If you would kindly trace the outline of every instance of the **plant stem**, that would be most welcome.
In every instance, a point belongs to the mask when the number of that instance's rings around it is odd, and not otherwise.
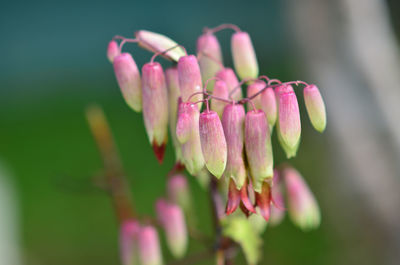
[[[86,111],[86,116],[93,136],[101,156],[104,168],[106,181],[118,221],[121,223],[125,220],[135,217],[133,204],[130,192],[128,188],[129,187],[123,173],[122,165],[118,155],[112,135],[103,111],[99,106],[94,105],[89,107]]]
[[[216,261],[217,265],[233,265],[233,257],[227,253],[234,246],[233,241],[229,238],[223,235],[222,230],[221,219],[223,218],[225,210],[222,200],[218,191],[218,183],[216,179],[212,176],[211,176],[209,193],[213,211],[213,218],[216,234]]]

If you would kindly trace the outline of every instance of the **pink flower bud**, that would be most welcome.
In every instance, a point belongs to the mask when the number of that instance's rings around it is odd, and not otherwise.
[[[262,110],[253,110],[248,112],[247,112],[245,120],[245,143],[246,153],[252,179],[252,183],[255,191],[260,193],[264,180],[273,177],[273,160],[271,140],[266,117]]]
[[[195,175],[197,173],[203,168],[205,163],[201,147],[199,127],[199,118],[200,114],[198,109],[196,105],[189,102],[181,102],[179,105],[177,126],[176,130],[177,138],[181,145],[182,154],[183,162],[186,168],[191,175]]]
[[[306,86],[303,91],[304,95],[304,99],[308,115],[313,126],[317,131],[322,132],[325,130],[326,124],[326,116],[325,105],[319,90],[316,85],[312,84],[307,86]]]
[[[205,164],[207,168],[215,177],[220,178],[225,170],[227,159],[227,146],[226,142],[223,128],[220,120],[218,114],[214,111],[209,111],[207,110],[200,114],[199,126],[200,130],[200,137],[203,156],[205,160]]]
[[[261,94],[261,108],[265,113],[267,117],[267,118],[270,131],[271,133],[272,131],[277,119],[277,107],[275,95],[274,90],[270,87],[266,88]]]
[[[278,108],[279,112],[278,125],[278,139],[280,140],[281,144],[285,151],[288,158],[295,156],[299,145],[301,132],[301,126],[299,108],[297,100],[295,93],[293,91],[289,92],[279,93],[279,103]]]
[[[142,111],[142,99],[141,80],[139,71],[135,62],[132,57],[129,53],[123,53],[114,57],[114,63],[113,63],[115,75],[125,101],[132,109],[138,112]]]
[[[139,223],[135,220],[129,220],[124,222],[121,226],[120,233],[120,247],[121,261],[123,265],[133,265],[138,264],[138,244],[137,246],[138,233],[140,229]]]
[[[109,42],[107,49],[107,57],[110,62],[113,63],[115,57],[121,54],[120,53],[119,47],[116,41],[114,40],[113,40]]]
[[[183,257],[187,249],[188,241],[188,237],[185,219],[181,208],[174,204],[169,203],[162,199],[157,201],[156,207],[158,218],[165,232],[166,236],[167,244],[172,254],[177,258]]]
[[[221,49],[219,43],[217,39],[213,34],[209,33],[205,33],[199,37],[197,41],[197,53],[199,57],[199,63],[203,82],[215,76],[217,72],[221,69],[222,61],[222,54]],[[214,81],[209,81],[207,89],[213,90],[212,89]]]
[[[163,264],[161,251],[160,247],[159,238],[156,230],[153,226],[147,225],[149,226],[143,226],[140,230],[138,234],[139,252],[140,257],[141,265],[161,265]]]
[[[182,99],[184,102],[189,100],[190,96],[191,98],[191,102],[195,102],[203,99],[203,95],[199,94],[192,97],[191,96],[194,92],[199,92],[203,90],[200,70],[199,65],[197,59],[194,55],[186,55],[188,56],[183,56],[179,59],[178,64],[178,71],[179,83]],[[198,108],[201,109],[201,104],[198,104]]]
[[[162,162],[165,150],[166,140],[167,142],[168,120],[168,101],[166,84],[163,70],[160,64],[156,62],[151,63],[146,63],[142,69],[142,82],[143,104],[143,113],[145,126],[147,134],[156,156],[160,163]]]
[[[264,81],[260,80],[257,80],[248,85],[247,90],[247,97],[250,97],[254,95],[264,88],[266,87],[266,83]],[[261,94],[259,94],[259,95],[252,99],[252,101],[256,109],[262,109],[261,98]],[[252,109],[252,105],[249,103],[247,103],[247,109]]]
[[[144,30],[140,30],[135,33],[135,36],[138,40],[138,44],[142,47],[154,53],[160,52],[160,53],[168,49],[175,47],[176,48],[172,49],[167,52],[160,54],[165,58],[177,62],[181,56],[183,56],[186,54],[184,49],[181,47],[176,47],[178,44],[171,39],[163,35],[156,33]]]
[[[232,35],[231,46],[233,58],[235,69],[238,75],[241,79],[250,78],[257,78],[259,73],[257,60],[256,56],[249,34],[246,32],[237,32]]]
[[[177,162],[181,162],[182,158],[181,147],[177,139],[176,134],[177,115],[178,105],[178,100],[180,96],[180,92],[178,75],[178,71],[176,67],[171,67],[165,70],[165,75],[167,84],[168,92],[168,109],[169,125],[171,136],[175,151],[176,159]]]
[[[245,115],[244,106],[237,104],[230,104],[225,107],[222,118],[222,123],[226,139],[228,152],[227,157],[227,163],[225,171],[224,176],[228,178],[232,178],[235,182],[237,189],[241,189],[246,179],[246,170],[243,157],[244,149],[244,125]]]
[[[184,211],[184,212],[188,212],[192,206],[192,201],[189,188],[186,177],[185,176],[180,174],[178,174],[171,176],[168,180],[167,186],[168,190],[168,197],[171,201],[172,202],[180,206]]]
[[[212,96],[225,99],[229,99],[229,91],[227,86],[225,82],[221,80],[217,80],[215,83]],[[211,109],[216,112],[221,119],[222,115],[222,114],[227,103],[223,101],[216,99],[212,98],[211,101]]]
[[[225,83],[227,84],[229,92],[233,90],[235,90],[236,91],[232,93],[232,99],[236,100],[240,100],[242,97],[242,93],[240,85],[239,87],[239,82],[234,72],[231,68],[225,68],[217,72],[216,77],[221,80],[226,82]]]
[[[273,203],[272,202],[271,209],[270,223],[273,227],[281,223],[283,219],[285,214],[283,192],[283,186],[279,172],[276,170],[274,170],[273,183],[271,190],[271,194]]]
[[[255,191],[256,199],[256,204],[259,210],[260,215],[268,222],[270,218],[271,212],[271,187],[269,183],[267,182],[262,182],[260,192]]]
[[[308,230],[319,227],[320,222],[320,213],[318,205],[312,193],[304,180],[301,176],[298,171],[293,168],[285,168],[282,173],[286,184],[287,193],[288,197],[289,215],[293,222],[303,230]]]

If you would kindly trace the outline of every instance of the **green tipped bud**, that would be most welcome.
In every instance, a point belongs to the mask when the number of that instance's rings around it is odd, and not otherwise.
[[[325,130],[326,126],[326,114],[325,105],[319,90],[316,85],[312,84],[307,86],[303,89],[305,103],[308,115],[313,126],[317,131],[322,132]]]
[[[205,110],[200,116],[199,124],[200,132],[201,145],[206,167],[215,177],[220,178],[225,170],[227,158],[227,146],[225,137],[222,125],[218,115],[215,111],[209,111]]]
[[[154,53],[160,53],[160,55],[169,60],[177,62],[182,55],[183,57],[186,53],[183,48],[179,46],[177,47],[177,43],[171,39],[163,35],[156,33],[144,30],[140,30],[135,33],[135,36],[140,46]],[[165,50],[172,48],[172,47],[176,47],[176,48],[170,50],[164,53]]]
[[[232,35],[231,46],[233,58],[235,69],[240,79],[251,78],[257,78],[259,72],[258,65],[255,52],[249,35],[247,32],[237,32]]]

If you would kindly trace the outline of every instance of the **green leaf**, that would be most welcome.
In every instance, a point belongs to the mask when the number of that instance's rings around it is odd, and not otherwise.
[[[223,227],[223,232],[224,236],[230,237],[234,241],[238,243],[242,248],[245,255],[246,259],[249,264],[257,264],[261,257],[261,252],[262,240],[257,232],[253,227],[249,221],[243,216],[232,216],[224,219],[222,223]]]

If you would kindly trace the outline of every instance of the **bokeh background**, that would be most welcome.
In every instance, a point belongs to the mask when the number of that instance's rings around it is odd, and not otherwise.
[[[141,115],[132,112],[123,101],[117,86],[112,68],[105,55],[107,43],[116,34],[131,36],[135,30],[145,29],[166,34],[186,47],[190,53],[195,52],[195,42],[205,26],[211,27],[224,23],[234,23],[251,34],[262,73],[284,80],[301,79],[318,84],[326,101],[328,113],[328,130],[322,135],[313,131],[302,106],[303,132],[299,155],[291,161],[305,177],[318,199],[322,212],[322,226],[317,230],[305,233],[297,229],[286,218],[281,226],[266,229],[263,264],[397,264],[400,257],[400,172],[399,168],[400,154],[400,67],[398,37],[400,21],[398,0],[358,0],[208,1],[51,1],[2,1],[0,11],[1,55],[0,66],[0,265],[49,265],[118,264],[117,231],[116,222],[108,196],[93,184],[93,177],[100,174],[102,165],[84,116],[86,105],[96,102],[103,107],[111,126],[139,213],[153,216],[155,199],[164,193],[165,176],[173,163],[173,151],[168,147],[166,160],[162,166],[158,165],[147,142]],[[207,194],[192,178],[190,182],[202,231],[212,234]],[[132,52],[139,66],[148,61],[152,55],[129,43],[125,50]],[[229,43],[230,31],[219,33],[225,64],[230,65]],[[278,163],[285,161],[282,151],[277,144],[274,150]],[[191,241],[190,252],[196,252],[202,247]],[[167,260],[171,261],[168,251],[164,248]],[[210,264],[213,260],[207,260],[202,264]]]

